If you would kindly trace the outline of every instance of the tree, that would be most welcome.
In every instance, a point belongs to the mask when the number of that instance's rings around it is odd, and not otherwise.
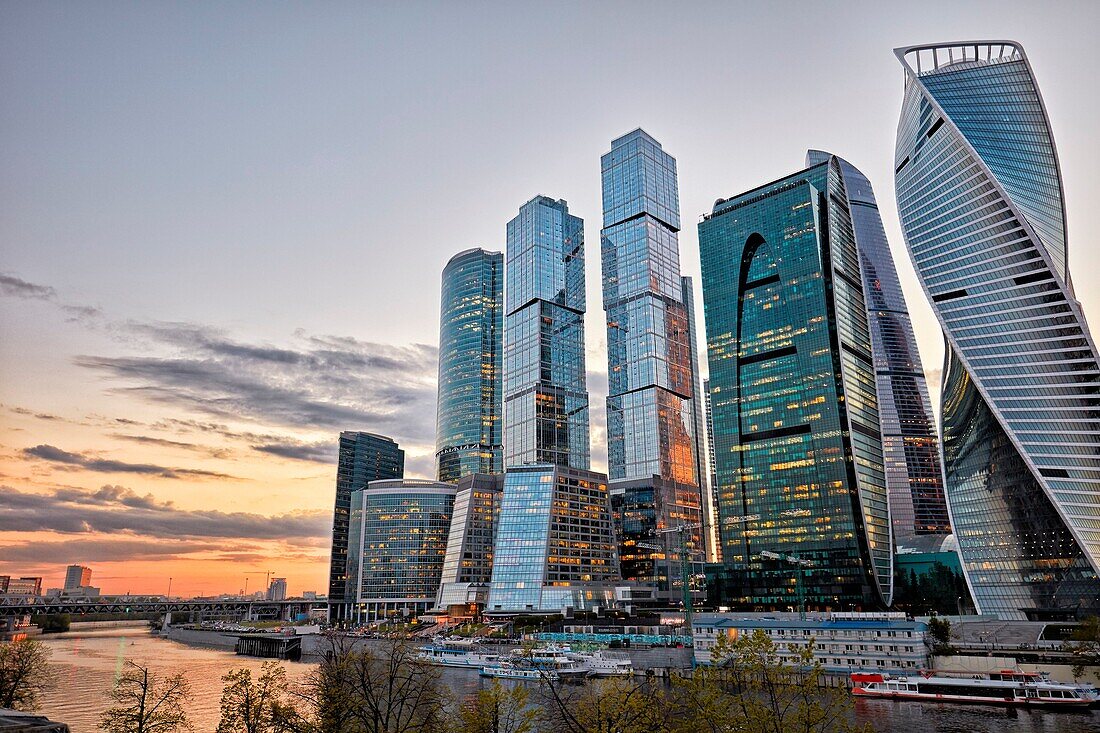
[[[38,708],[40,695],[53,687],[56,683],[55,671],[48,663],[50,652],[42,643],[35,639],[26,638],[13,642],[0,644],[0,707],[26,711],[32,711]]]
[[[190,687],[182,673],[162,678],[148,667],[128,660],[115,686],[107,695],[118,705],[105,711],[101,716],[99,728],[109,733],[172,733],[181,729],[190,730],[192,727],[187,717],[186,708],[190,698]]]
[[[952,633],[951,623],[949,620],[936,617],[932,617],[929,621],[928,626],[928,635],[932,642],[932,652],[936,655],[952,655],[956,652],[955,648],[951,645]]]
[[[284,718],[288,705],[283,701],[287,691],[286,671],[278,662],[264,662],[259,678],[253,681],[251,670],[246,668],[229,671],[221,679],[225,683],[221,699],[221,715],[216,733],[269,733],[276,729],[276,721]]]
[[[545,715],[549,730],[567,733],[666,733],[670,730],[664,693],[649,682],[616,678],[594,680],[579,688],[567,688],[544,677],[543,688],[546,700]]]
[[[539,715],[538,710],[529,704],[529,692],[526,686],[519,685],[505,688],[497,680],[493,680],[492,686],[480,690],[465,701],[458,712],[458,720],[453,733],[534,733]]]
[[[680,733],[700,731],[750,733],[818,733],[860,730],[852,722],[852,706],[846,691],[822,687],[822,670],[814,655],[814,644],[791,646],[786,655],[763,630],[757,629],[752,634],[733,639],[721,635],[712,650],[712,669],[699,669],[689,678],[677,682],[673,732]]]
[[[1072,673],[1075,680],[1083,676],[1087,667],[1095,667],[1100,666],[1100,616],[1091,616],[1086,618],[1078,628],[1070,635],[1070,640],[1063,643],[1063,649],[1073,655],[1073,663]]]

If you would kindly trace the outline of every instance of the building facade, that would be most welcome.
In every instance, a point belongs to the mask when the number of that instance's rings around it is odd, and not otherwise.
[[[908,620],[904,613],[845,613],[810,614],[804,620],[793,614],[698,614],[693,621],[693,638],[696,662],[703,664],[713,663],[711,652],[720,637],[733,641],[758,630],[763,631],[779,649],[779,657],[788,664],[797,664],[801,652],[812,643],[814,660],[826,671],[832,673],[873,672],[899,674],[913,674],[929,666],[929,647],[927,643],[927,625],[923,622]]]
[[[266,599],[273,601],[284,601],[287,597],[287,583],[285,578],[272,578],[266,593]]]
[[[503,474],[502,418],[502,384],[504,259],[502,253],[471,249],[455,255],[443,269],[441,295],[436,447],[437,475],[439,481],[456,481],[467,474]]]
[[[80,565],[69,565],[66,569],[66,574],[64,584],[64,590],[74,590],[86,586],[90,586],[91,576],[92,572],[90,568]]]
[[[330,619],[336,621],[346,619],[350,601],[346,596],[348,584],[348,531],[352,492],[365,488],[370,481],[399,478],[403,475],[404,463],[404,453],[392,439],[371,433],[346,431],[340,434],[338,462],[330,563],[330,572],[328,596]]]
[[[723,560],[731,591],[722,604],[744,609],[797,609],[801,595],[810,609],[875,610],[889,606],[892,590],[892,552],[872,349],[851,209],[838,159],[831,158],[807,169],[716,204],[699,226]],[[788,559],[763,556],[762,551],[809,563],[797,572]]]
[[[947,495],[964,570],[979,612],[1011,620],[1100,610],[1100,372],[1097,349],[1074,293],[1068,269],[1064,195],[1052,132],[1032,68],[1020,43],[995,40],[900,48],[895,52],[907,75],[897,138],[895,183],[902,229],[918,276],[944,332],[946,349],[941,408]]]
[[[409,479],[375,481],[352,494],[348,557],[349,577],[345,594],[351,601],[351,619],[356,622],[390,619],[410,619],[430,609],[435,604],[440,585],[456,491],[455,484]]]
[[[911,321],[871,184],[859,170],[843,159],[837,158],[850,206],[853,230],[859,254],[875,371],[885,472],[895,546],[910,546],[918,536],[949,534],[951,530],[946,500],[937,434],[926,381]],[[806,157],[808,166],[834,157],[827,152],[811,150]]]
[[[487,613],[509,615],[520,614],[559,613],[565,608],[590,609],[594,606],[608,607],[614,604],[614,585],[620,579],[606,475],[548,464],[530,464],[509,468],[506,474],[503,497],[494,555]]]
[[[504,372],[504,468],[532,463],[547,463],[586,470],[590,467],[589,425],[589,401],[586,383],[584,340],[585,287],[583,219],[569,214],[567,202],[537,195],[521,207],[517,216],[507,224]]]
[[[471,474],[458,481],[443,567],[437,607],[444,610],[457,605],[484,606],[487,601],[489,584],[491,578],[495,537],[503,498],[504,475]]]
[[[623,579],[656,583],[664,598],[679,598],[680,546],[677,535],[660,531],[695,524],[688,544],[693,562],[705,559],[702,496],[704,454],[699,442],[701,422],[696,403],[697,388],[691,282],[680,277],[678,235],[680,226],[676,162],[655,139],[639,129],[612,141],[611,150],[601,158],[603,210],[601,237],[603,296],[607,325],[609,394],[607,400],[608,466],[620,542]]]
[[[719,563],[722,559],[721,539],[719,528],[718,497],[718,486],[715,471],[714,430],[709,378],[703,380],[703,393],[706,433],[705,431],[708,461],[708,476],[710,500],[709,510],[704,503],[704,515],[710,524],[710,533],[708,559],[708,563]]]

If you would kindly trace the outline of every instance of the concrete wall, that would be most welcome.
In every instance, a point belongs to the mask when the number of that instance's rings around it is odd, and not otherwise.
[[[934,669],[948,671],[961,671],[978,673],[1018,668],[1027,672],[1047,672],[1055,680],[1062,682],[1073,682],[1072,665],[1022,663],[1011,657],[959,656],[934,657]],[[1092,667],[1087,669],[1079,681],[1096,685],[1100,684],[1100,668]]]

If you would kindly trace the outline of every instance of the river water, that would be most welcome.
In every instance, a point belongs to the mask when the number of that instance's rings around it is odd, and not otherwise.
[[[241,657],[223,650],[190,646],[153,636],[146,628],[116,629],[39,636],[52,653],[51,660],[59,674],[59,685],[45,699],[40,712],[55,720],[67,722],[73,733],[94,733],[100,713],[110,705],[106,695],[127,659],[139,661],[162,673],[184,672],[194,693],[189,711],[196,733],[213,733],[218,723],[222,674],[231,669],[246,667],[258,672],[263,660]],[[1100,733],[1100,711],[1080,712],[1040,712],[992,707],[871,700],[855,700],[856,715],[859,722],[870,722],[876,730],[908,733]],[[453,692],[460,695],[476,689],[483,682],[473,670],[444,669],[445,680]],[[314,665],[286,662],[288,677],[293,681],[302,679]]]

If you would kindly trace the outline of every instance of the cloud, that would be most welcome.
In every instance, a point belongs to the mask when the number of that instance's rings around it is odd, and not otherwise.
[[[55,415],[44,413],[40,413],[26,408],[15,406],[8,406],[8,410],[15,414],[32,417],[46,421],[64,421],[64,418]]]
[[[336,441],[327,441],[316,443],[309,443],[298,441],[287,440],[280,442],[272,442],[250,446],[256,451],[291,459],[329,464],[336,464],[338,455],[337,445]]]
[[[330,430],[363,429],[385,432],[400,440],[428,442],[434,439],[434,409],[437,348],[422,343],[399,346],[365,342],[348,337],[308,335],[300,331],[295,334],[296,343],[290,347],[249,344],[234,340],[218,329],[189,323],[130,323],[127,328],[151,342],[154,348],[169,349],[172,354],[153,356],[77,356],[74,363],[122,384],[113,391],[133,395],[154,403],[172,405],[220,419],[245,420],[286,427]]]
[[[251,513],[180,509],[170,502],[163,502],[148,494],[143,496],[126,487],[107,484],[94,492],[65,488],[43,493],[21,491],[9,486],[0,486],[0,532],[30,532],[45,531],[68,534],[121,533],[150,537],[149,545],[171,546],[175,540],[203,538],[276,541],[315,547],[318,539],[331,533],[331,512],[317,511],[267,516]]]
[[[0,273],[0,296],[42,301],[51,303],[72,316],[74,320],[81,320],[101,316],[102,312],[98,307],[68,304],[60,300],[55,289],[51,286],[41,285],[29,282],[9,273]]]
[[[147,445],[151,445],[169,448],[176,448],[205,454],[215,458],[226,458],[232,455],[231,451],[222,448],[218,448],[180,441],[169,440],[150,436],[119,433],[109,433],[111,437]]]
[[[55,464],[73,467],[78,470],[105,473],[128,473],[172,479],[195,478],[200,479],[211,478],[240,480],[227,474],[203,470],[165,467],[153,464],[138,464],[90,456],[86,454],[69,452],[48,444],[42,444],[29,448],[23,449],[22,454],[26,457],[39,459]]]
[[[35,567],[51,565],[65,565],[75,561],[97,563],[149,560],[161,561],[185,558],[190,553],[224,550],[224,545],[212,542],[176,542],[160,544],[146,540],[100,538],[57,541],[38,541],[19,543],[4,546],[2,555],[5,563]]]

